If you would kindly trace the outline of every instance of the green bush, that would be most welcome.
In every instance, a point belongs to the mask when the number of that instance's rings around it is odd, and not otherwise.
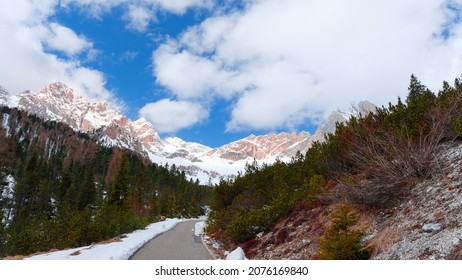
[[[109,238],[141,228],[147,225],[134,212],[128,209],[124,209],[120,208],[116,205],[104,205],[97,213],[94,219],[93,223],[95,226],[95,230],[100,239],[104,239]]]
[[[454,119],[453,122],[453,128],[454,132],[458,135],[462,135],[462,119]]]

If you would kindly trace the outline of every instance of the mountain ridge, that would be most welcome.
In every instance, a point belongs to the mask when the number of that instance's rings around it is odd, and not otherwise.
[[[240,172],[244,171],[247,163],[255,161],[260,164],[267,163],[272,163],[278,160],[289,161],[299,152],[303,154],[310,148],[314,141],[323,141],[325,135],[334,131],[336,122],[345,122],[350,115],[371,112],[375,106],[368,102],[361,102],[357,107],[357,112],[343,113],[338,110],[332,113],[325,123],[319,126],[317,131],[312,135],[308,132],[303,131],[298,134],[294,132],[271,133],[257,136],[251,135],[216,148],[209,147],[198,143],[188,142],[176,137],[161,139],[152,124],[142,118],[132,121],[105,102],[90,102],[81,96],[77,96],[73,89],[60,82],[53,82],[38,93],[29,90],[17,95],[11,95],[5,89],[1,88],[0,93],[0,102],[12,106],[16,103],[18,108],[48,120],[64,122],[77,131],[97,134],[100,144],[108,146],[115,146],[129,149],[143,155],[159,165],[175,165],[179,170],[184,171],[189,178],[209,184],[216,184],[222,179],[226,180],[232,179]]]

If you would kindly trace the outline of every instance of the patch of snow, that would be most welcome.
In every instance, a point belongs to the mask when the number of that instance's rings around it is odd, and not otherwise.
[[[10,174],[5,177],[5,181],[6,185],[4,186],[0,195],[0,201],[6,201],[5,206],[2,210],[3,210],[3,216],[1,220],[2,224],[8,225],[11,221],[13,218],[13,213],[12,215],[13,210],[12,208],[14,204],[14,202],[12,201],[16,184],[14,177]]]
[[[442,228],[441,224],[437,223],[432,223],[434,224],[425,224],[422,226],[422,230],[425,232],[430,233],[434,232],[434,233],[438,232],[442,230]]]
[[[140,248],[147,242],[156,236],[171,229],[182,220],[178,219],[170,219],[165,221],[151,224],[143,230],[138,230],[129,234],[119,242],[115,242],[107,244],[99,244],[65,250],[38,255],[26,259],[29,260],[127,260]]]
[[[10,173],[9,175],[7,175],[5,179],[6,185],[3,190],[1,197],[3,199],[11,199],[13,198],[14,190],[16,183],[16,182],[14,178]]]
[[[226,260],[247,260],[247,259],[243,250],[240,246],[233,251],[228,254],[227,255]]]
[[[8,137],[10,134],[9,121],[10,115],[5,113],[3,115],[2,126],[0,127],[6,130],[6,136]]]
[[[206,226],[205,222],[203,221],[199,222],[195,224],[194,232],[196,236],[200,236],[204,234],[204,230]]]

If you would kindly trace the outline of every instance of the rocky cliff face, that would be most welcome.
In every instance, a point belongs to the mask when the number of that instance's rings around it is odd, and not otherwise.
[[[214,149],[207,153],[208,157],[215,155],[228,160],[235,161],[245,159],[250,159],[263,160],[269,158],[290,158],[295,155],[297,151],[305,152],[309,147],[311,135],[307,132],[301,132],[300,134],[290,133],[270,134],[258,136],[251,135],[246,138],[236,141],[218,148]]]
[[[49,85],[38,93],[27,91],[19,95],[18,108],[37,115],[45,119],[62,122],[66,123],[74,129],[79,131],[92,133],[98,131],[101,138],[100,142],[105,144],[127,148],[146,154],[144,150],[149,148],[155,143],[160,142],[160,138],[150,123],[143,119],[133,122],[112,108],[105,102],[90,102],[82,97],[76,97],[73,90],[63,83],[56,82]]]
[[[112,122],[122,120],[122,115],[111,108],[104,102],[89,102],[82,97],[75,97],[73,89],[62,83],[57,82],[49,85],[38,93],[27,91],[21,94],[19,101],[18,108],[35,114],[46,119],[56,121],[65,122],[74,129],[86,132],[90,132],[105,126],[109,126]]]

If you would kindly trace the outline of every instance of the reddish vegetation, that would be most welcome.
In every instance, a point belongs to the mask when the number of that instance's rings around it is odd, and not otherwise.
[[[115,178],[120,168],[123,152],[119,149],[115,149],[113,155],[109,164],[107,174],[105,180],[107,182],[112,182]]]
[[[316,240],[323,232],[324,225],[327,219],[324,207],[320,206],[319,202],[305,203],[298,204],[291,213],[277,223],[271,232],[265,234],[260,238],[248,241],[242,245],[247,257],[251,259],[311,259],[317,249],[317,244]]]

